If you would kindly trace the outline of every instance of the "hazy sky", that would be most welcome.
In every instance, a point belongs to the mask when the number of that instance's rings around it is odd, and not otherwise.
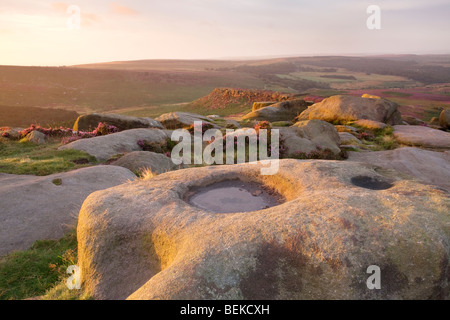
[[[31,65],[62,65],[123,60],[152,59],[188,59],[279,56],[294,55],[413,53],[450,53],[450,0],[317,0],[313,1],[291,0],[122,0],[68,0],[68,2],[19,0],[0,0],[0,64]],[[365,24],[369,15],[365,12],[369,5],[378,5],[381,9],[381,30],[369,30]],[[72,17],[66,10],[71,5],[77,5],[81,11],[80,29],[69,29],[67,22]]]

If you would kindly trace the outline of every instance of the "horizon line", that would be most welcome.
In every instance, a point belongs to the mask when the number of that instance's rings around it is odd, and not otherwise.
[[[102,61],[81,63],[62,65],[28,65],[6,64],[0,64],[0,66],[33,67],[74,67],[88,65],[129,62],[150,61],[252,61],[284,59],[300,57],[304,58],[325,57],[390,57],[413,56],[441,56],[450,55],[450,52],[446,53],[328,53],[306,54],[269,55],[259,56],[244,56],[208,58],[192,58],[188,59],[184,58],[145,58],[125,60],[120,60]]]

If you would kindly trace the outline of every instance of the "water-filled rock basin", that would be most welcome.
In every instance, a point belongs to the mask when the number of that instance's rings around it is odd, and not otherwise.
[[[376,190],[383,190],[391,188],[393,185],[391,182],[378,178],[367,176],[357,176],[351,178],[351,183],[356,186],[367,189]]]
[[[243,181],[237,179],[218,182],[202,187],[198,187],[190,190],[186,197],[189,204],[204,210],[217,213],[226,213],[247,212],[261,210],[281,204],[283,201],[283,197],[260,183]]]

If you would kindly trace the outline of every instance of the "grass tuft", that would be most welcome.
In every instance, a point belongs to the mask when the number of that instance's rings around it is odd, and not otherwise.
[[[30,249],[23,251],[19,251],[8,254],[0,259],[0,300],[10,300],[31,298],[44,295],[46,291],[52,289],[56,283],[63,282],[67,276],[65,272],[68,266],[76,264],[77,258],[77,243],[75,230],[58,240],[40,240],[35,242]]]
[[[41,176],[55,173],[64,172],[92,165],[97,162],[94,157],[84,152],[77,150],[56,150],[60,145],[59,141],[51,141],[45,144],[37,145],[30,142],[25,142],[21,143],[18,141],[3,139],[0,142],[0,172],[12,174],[29,174]],[[87,164],[86,161],[81,162],[79,158],[87,159]]]

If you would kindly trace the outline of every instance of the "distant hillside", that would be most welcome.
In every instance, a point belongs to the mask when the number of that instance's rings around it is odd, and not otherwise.
[[[251,107],[253,102],[272,101],[276,102],[289,100],[294,98],[295,94],[277,92],[266,90],[252,90],[246,89],[224,88],[216,88],[209,94],[191,103],[192,107],[203,108],[212,110],[215,109],[223,109],[238,106],[242,108]]]
[[[36,124],[48,127],[48,126],[65,125],[71,127],[79,115],[77,112],[57,109],[51,109],[35,107],[11,106],[0,106],[0,127],[27,127],[32,124]]]
[[[79,113],[94,112],[108,112],[142,116],[157,116],[163,113],[181,109],[196,111],[202,113],[211,110],[224,110],[224,114],[236,111],[240,113],[242,109],[249,107],[254,100],[269,100],[270,94],[262,92],[283,92],[289,94],[302,94],[306,92],[321,97],[353,90],[370,90],[374,89],[389,90],[408,89],[433,84],[450,83],[450,55],[438,55],[418,56],[414,55],[394,56],[371,57],[299,57],[256,60],[224,61],[216,60],[151,60],[110,62],[67,67],[40,67],[0,66],[0,105],[11,106],[54,108],[75,111]],[[227,96],[222,92],[211,92],[216,88],[236,88],[261,90],[254,97],[244,91],[231,93]],[[416,102],[402,101],[406,104],[417,104]],[[442,94],[450,94],[446,88]]]
[[[255,76],[243,73],[208,71],[138,71],[91,69],[64,67],[34,67],[0,66],[0,105],[61,108],[83,112],[113,112],[114,110],[141,106],[158,106],[192,101],[207,94],[216,87],[264,88],[265,84]]]

